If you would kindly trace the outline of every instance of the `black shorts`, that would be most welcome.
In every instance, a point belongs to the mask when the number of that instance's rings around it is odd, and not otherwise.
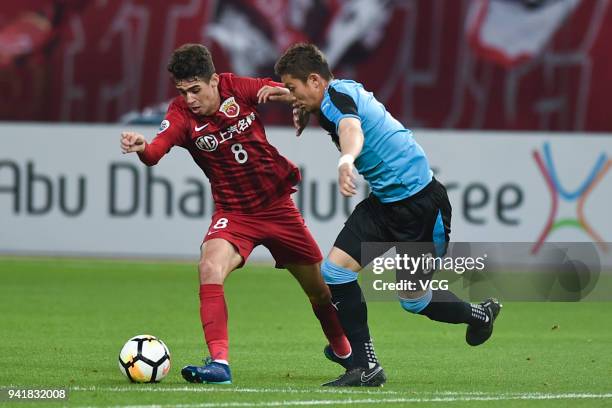
[[[358,204],[345,223],[344,227],[335,241],[334,246],[344,251],[363,266],[367,265],[373,257],[381,255],[368,253],[366,257],[362,259],[362,243],[375,242],[395,243],[400,242],[419,242],[432,245],[436,244],[433,250],[436,256],[443,256],[446,251],[446,245],[449,240],[452,208],[448,198],[446,188],[434,178],[428,185],[411,197],[393,203],[382,203],[372,194]]]

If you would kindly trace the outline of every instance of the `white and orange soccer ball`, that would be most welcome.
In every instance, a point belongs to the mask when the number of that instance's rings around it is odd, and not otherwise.
[[[151,335],[138,335],[128,340],[119,353],[119,367],[121,371],[130,381],[142,383],[147,382],[158,382],[167,376],[170,369],[170,352],[166,345],[159,339]]]

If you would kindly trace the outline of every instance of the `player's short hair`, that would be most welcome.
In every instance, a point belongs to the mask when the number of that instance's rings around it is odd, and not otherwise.
[[[286,74],[290,75],[295,78],[305,82],[310,74],[314,73],[318,74],[326,80],[331,80],[333,77],[325,56],[318,47],[313,44],[301,43],[297,43],[288,48],[275,65],[275,72],[279,77]]]
[[[199,44],[184,44],[175,50],[172,54],[168,63],[167,68],[175,81],[197,79],[204,80],[207,84],[215,71],[215,69],[211,54],[206,46]]]

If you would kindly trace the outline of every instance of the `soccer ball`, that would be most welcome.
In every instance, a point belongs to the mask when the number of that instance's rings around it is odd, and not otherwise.
[[[150,335],[138,335],[128,340],[119,353],[119,367],[122,373],[132,382],[158,382],[165,378],[170,369],[170,354],[166,345],[159,339]]]

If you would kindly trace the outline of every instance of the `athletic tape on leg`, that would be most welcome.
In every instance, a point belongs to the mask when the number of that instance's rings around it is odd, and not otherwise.
[[[417,314],[423,310],[431,302],[432,296],[432,292],[431,288],[428,288],[427,292],[422,296],[418,298],[414,299],[407,299],[399,298],[399,301],[403,309],[409,312]]]
[[[321,272],[324,279],[325,283],[335,285],[339,284],[343,284],[355,281],[358,279],[358,273],[346,268],[341,267],[335,264],[327,259],[325,259],[321,267]]]

